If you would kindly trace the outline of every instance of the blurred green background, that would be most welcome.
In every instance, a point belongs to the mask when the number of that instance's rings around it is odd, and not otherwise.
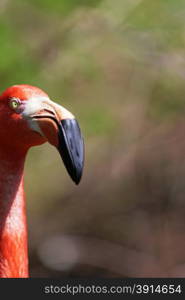
[[[106,277],[144,276],[185,277],[185,121],[185,0],[116,0],[0,0],[0,91],[13,84],[29,84],[37,86],[47,92],[52,100],[60,103],[75,114],[80,123],[85,140],[86,156],[84,175],[81,183],[77,188],[67,175],[57,151],[48,144],[31,149],[26,162],[25,178],[29,232],[30,273],[32,277],[89,277],[93,276]]]

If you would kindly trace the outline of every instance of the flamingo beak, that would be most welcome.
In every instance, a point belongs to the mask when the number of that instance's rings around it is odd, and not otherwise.
[[[32,116],[32,120],[36,121],[40,131],[50,144],[54,145],[58,150],[68,173],[74,182],[77,184],[80,182],[82,176],[84,163],[84,142],[79,125],[77,121],[73,115],[63,107],[55,103],[50,100],[50,102],[44,105],[44,107]]]

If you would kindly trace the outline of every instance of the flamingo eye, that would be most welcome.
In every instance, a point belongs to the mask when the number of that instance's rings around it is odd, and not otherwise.
[[[15,110],[20,106],[21,102],[19,99],[13,98],[11,99],[10,100],[9,105],[11,109]]]

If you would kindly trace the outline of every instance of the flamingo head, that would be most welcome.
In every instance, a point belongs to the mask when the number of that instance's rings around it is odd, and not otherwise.
[[[73,181],[77,184],[79,183],[83,172],[84,156],[84,143],[78,123],[74,116],[62,106],[52,101],[45,92],[40,89],[39,88],[27,85],[14,85],[5,90],[0,97],[0,135],[1,147],[4,147],[7,151],[11,150],[12,155],[15,153],[25,152],[32,146],[39,145],[48,142],[57,148],[60,154],[66,168]]]

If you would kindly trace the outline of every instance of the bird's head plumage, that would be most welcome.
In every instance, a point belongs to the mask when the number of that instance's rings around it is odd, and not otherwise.
[[[68,172],[72,179],[78,184],[82,175],[84,160],[84,143],[78,123],[74,116],[70,112],[60,105],[52,101],[46,93],[40,89],[36,87],[28,85],[14,85],[5,90],[0,97],[0,139],[6,148],[14,152],[25,152],[32,146],[39,145],[47,141],[58,149]]]

